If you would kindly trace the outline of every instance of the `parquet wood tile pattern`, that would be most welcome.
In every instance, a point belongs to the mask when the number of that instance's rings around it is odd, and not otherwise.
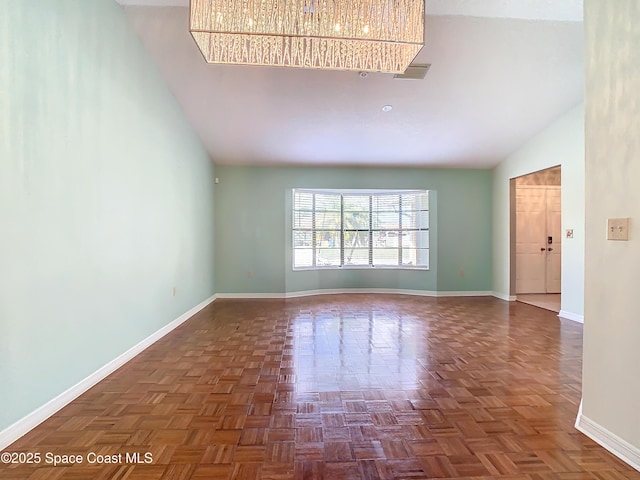
[[[0,480],[73,479],[138,480],[243,479],[380,479],[401,480],[434,478],[485,479],[640,479],[640,475],[573,428],[580,398],[582,325],[559,320],[554,314],[528,305],[487,298],[433,298],[381,295],[334,295],[285,300],[218,300],[7,449],[12,452],[34,452],[84,456],[81,464],[0,465]],[[89,453],[111,456],[151,453],[152,463],[125,462],[90,464],[85,460]]]

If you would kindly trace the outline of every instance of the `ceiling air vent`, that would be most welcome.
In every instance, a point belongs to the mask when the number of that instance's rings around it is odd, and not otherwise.
[[[426,64],[422,65],[411,65],[406,69],[404,73],[400,74],[395,74],[393,78],[396,79],[409,79],[420,80],[424,79],[428,71],[431,66],[430,64]]]

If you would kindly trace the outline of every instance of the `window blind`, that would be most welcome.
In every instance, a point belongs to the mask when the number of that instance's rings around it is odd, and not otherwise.
[[[292,223],[293,245],[293,269],[357,267],[417,268],[429,269],[429,192],[425,190],[379,190],[373,191],[345,190],[293,189],[293,219]]]

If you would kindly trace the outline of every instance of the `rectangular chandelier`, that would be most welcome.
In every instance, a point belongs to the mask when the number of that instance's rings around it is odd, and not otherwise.
[[[190,32],[208,63],[275,66],[396,73],[404,72],[424,44],[424,0],[190,0]]]

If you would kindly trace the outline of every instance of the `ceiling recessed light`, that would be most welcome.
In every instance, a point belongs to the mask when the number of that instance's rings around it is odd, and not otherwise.
[[[393,108],[393,106],[391,105],[386,105],[382,107],[382,111],[384,112],[388,112],[392,110]]]

